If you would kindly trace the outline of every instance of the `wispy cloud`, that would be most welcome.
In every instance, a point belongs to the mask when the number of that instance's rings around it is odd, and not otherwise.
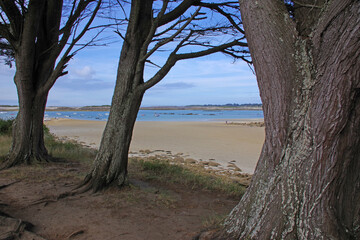
[[[159,83],[159,84],[154,86],[151,90],[154,91],[174,90],[175,89],[185,89],[194,88],[195,86],[196,85],[192,83],[180,82],[175,82],[171,83],[163,83],[165,84]]]

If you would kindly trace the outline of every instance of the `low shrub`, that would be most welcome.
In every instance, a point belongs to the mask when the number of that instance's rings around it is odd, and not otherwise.
[[[6,120],[0,119],[0,135],[7,135],[11,134],[12,126],[14,120]]]

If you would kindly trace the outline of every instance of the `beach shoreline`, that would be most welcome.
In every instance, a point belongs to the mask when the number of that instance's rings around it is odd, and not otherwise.
[[[180,156],[184,159],[193,159],[199,162],[210,161],[218,163],[220,168],[227,168],[234,165],[242,170],[242,172],[252,174],[255,169],[265,136],[264,127],[247,125],[248,123],[264,121],[261,119],[231,119],[225,120],[221,119],[221,121],[178,122],[174,121],[137,121],[134,129],[130,151],[130,156],[137,156],[145,154],[166,154],[174,156]],[[102,121],[63,119],[51,119],[45,122],[52,133],[60,139],[64,139],[74,140],[84,145],[95,148],[99,147],[103,130],[104,130],[106,122]]]

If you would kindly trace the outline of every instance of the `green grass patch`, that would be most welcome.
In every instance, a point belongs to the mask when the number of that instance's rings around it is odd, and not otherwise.
[[[204,189],[212,191],[219,191],[224,193],[229,196],[236,197],[241,197],[245,191],[245,187],[237,181],[227,176],[216,175],[208,172],[204,169],[200,167],[173,164],[169,161],[155,159],[153,158],[144,159],[138,158],[130,158],[130,177],[133,175],[142,179],[164,183],[173,183],[180,184],[193,189]]]
[[[0,135],[0,161],[5,159],[5,157],[9,151],[10,147],[11,147],[12,139],[10,135]]]
[[[94,159],[96,155],[97,151],[93,149],[87,148],[78,143],[74,141],[61,141],[57,140],[54,136],[49,133],[45,133],[45,144],[48,151],[50,155],[56,158],[65,159],[72,161],[79,161],[84,163],[91,164]]]

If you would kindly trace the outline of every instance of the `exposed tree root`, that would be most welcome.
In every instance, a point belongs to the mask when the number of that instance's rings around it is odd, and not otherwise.
[[[68,239],[70,239],[82,234],[86,233],[85,232],[84,230],[78,230],[70,234],[67,238]]]
[[[54,162],[54,158],[50,155],[46,153],[47,154],[41,154],[25,155],[21,154],[17,155],[14,156],[14,155],[9,154],[5,161],[1,164],[0,169],[1,170],[9,169],[10,168],[21,165],[25,164],[29,165],[35,162],[44,163]]]
[[[93,177],[91,173],[89,173],[85,178],[82,183],[78,184],[80,185],[75,188],[82,193],[92,190],[93,193],[95,193],[106,189],[113,186],[119,188],[130,185],[129,184],[127,174],[124,174],[117,178],[116,178],[111,181],[108,180],[104,177]]]
[[[15,219],[4,213],[0,212],[0,240],[21,239],[43,240],[45,240],[45,239],[41,237],[30,231],[33,226],[31,223],[17,219]]]
[[[100,179],[92,177],[91,173],[89,173],[82,182],[75,187],[75,188],[70,191],[64,192],[58,195],[45,197],[37,200],[31,203],[30,206],[42,204],[44,203],[46,205],[49,203],[58,201],[65,198],[77,195],[91,191],[94,193],[105,190],[111,187],[121,188],[129,185],[129,182],[127,176],[118,178],[117,181],[114,180],[109,183],[108,183],[103,179],[105,178],[100,178]]]
[[[199,234],[192,238],[192,240],[214,240],[218,239],[219,235],[219,233],[220,229],[215,229],[209,230],[210,229],[202,231]]]
[[[16,183],[20,182],[20,180],[16,181],[13,182],[8,184],[0,185],[0,189],[3,189],[12,185]]]
[[[75,191],[68,191],[70,192],[65,192],[55,196],[50,196],[39,199],[35,201],[28,205],[31,206],[38,205],[44,203],[45,205],[49,204],[47,203],[56,202],[62,199],[69,197],[74,196],[78,194],[80,194],[83,192]]]

